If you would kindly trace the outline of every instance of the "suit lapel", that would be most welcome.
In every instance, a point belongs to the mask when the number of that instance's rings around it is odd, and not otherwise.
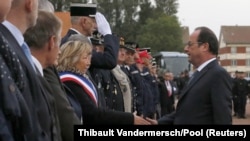
[[[196,83],[200,82],[199,81],[205,74],[210,68],[216,65],[218,65],[218,62],[215,60],[211,62],[197,74],[197,76],[193,79],[189,85],[185,86],[184,90],[183,91],[180,96],[179,101],[183,100],[182,99],[192,87],[194,87]]]
[[[33,70],[33,72],[35,72],[34,69],[27,58],[20,46],[15,38],[9,30],[2,24],[0,24],[0,28],[2,31],[2,32],[7,40],[8,40],[11,48],[13,48],[13,49],[17,54],[20,61],[21,62],[25,63],[25,68],[26,66],[28,70]],[[24,66],[23,64],[22,66]]]

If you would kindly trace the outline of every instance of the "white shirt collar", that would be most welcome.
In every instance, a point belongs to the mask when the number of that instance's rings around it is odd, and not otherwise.
[[[86,37],[86,35],[84,35],[77,30],[73,28],[70,28],[70,30],[72,30],[76,32],[78,32],[76,33],[82,35]],[[87,37],[89,41],[90,44],[92,44],[90,37]]]
[[[70,30],[72,30],[76,32],[78,32],[76,33],[82,35],[79,31],[73,28],[70,28]]]
[[[41,75],[44,76],[43,71],[43,69],[41,63],[33,56],[32,55],[32,59],[36,67]]]
[[[8,21],[6,20],[3,22],[2,23],[11,33],[15,38],[20,46],[22,46],[23,42],[24,44],[24,39],[23,35],[19,29],[14,25]]]
[[[213,59],[208,60],[202,64],[197,68],[197,72],[198,70],[199,72],[206,66],[211,62],[217,59],[215,58],[211,58]]]

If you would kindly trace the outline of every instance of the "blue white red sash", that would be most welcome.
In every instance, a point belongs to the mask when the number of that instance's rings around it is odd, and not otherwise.
[[[68,81],[72,81],[76,83],[81,86],[84,90],[90,97],[97,106],[98,104],[97,99],[98,101],[98,95],[94,85],[93,84],[90,80],[81,75],[76,74],[71,72],[62,72],[60,73],[59,73],[61,81],[64,82]]]

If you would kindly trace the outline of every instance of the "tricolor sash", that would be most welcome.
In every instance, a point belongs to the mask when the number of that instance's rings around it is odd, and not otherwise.
[[[98,106],[98,97],[97,97],[98,95],[94,85],[93,84],[90,80],[85,77],[81,75],[76,74],[71,72],[61,72],[59,73],[60,77],[60,78],[62,82],[71,81],[76,83],[81,86],[84,90],[90,97],[97,106]]]

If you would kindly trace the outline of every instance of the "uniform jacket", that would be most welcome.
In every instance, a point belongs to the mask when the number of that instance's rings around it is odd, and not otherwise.
[[[104,36],[104,51],[103,53],[97,52],[94,50],[93,50],[90,69],[91,72],[91,69],[96,68],[108,69],[112,69],[117,65],[117,61],[119,46],[119,40],[116,36],[112,35],[108,35]],[[71,29],[69,29],[67,33],[62,39],[61,44],[65,43],[71,35],[78,34],[77,32]]]
[[[136,95],[137,97],[136,88],[134,84],[133,86],[133,82],[135,82],[135,78],[134,80],[133,76],[130,71],[130,66],[126,65],[122,65],[124,66],[121,66],[121,68],[126,75],[128,76],[130,83],[131,92],[132,100],[132,112],[135,112],[136,110]]]
[[[156,111],[156,106],[155,101],[156,97],[155,93],[152,93],[156,91],[154,91],[155,85],[153,83],[153,78],[149,71],[150,70],[146,67],[145,66],[140,74],[141,75],[143,80],[142,80],[144,84],[143,87],[143,115],[147,117],[151,117],[152,118]]]
[[[62,45],[67,42],[70,36],[75,34],[79,34],[77,32],[71,29],[69,29],[67,33],[61,40],[61,45]]]
[[[177,106],[176,112],[174,112],[169,115],[167,115],[158,120],[158,124],[227,124],[232,125],[232,98],[231,100],[232,94],[232,80],[228,73],[220,66],[216,60],[214,60],[204,67],[190,83],[190,84],[185,87],[182,92],[179,99]]]
[[[120,66],[116,65],[118,66],[113,69],[112,68],[112,73],[115,78],[116,79],[118,83],[117,83],[118,85],[117,86],[121,89],[121,93],[124,104],[124,111],[126,112],[130,112],[131,114],[132,108],[132,96],[131,89],[132,91],[130,79],[129,78],[125,72],[120,68]]]
[[[118,111],[124,111],[124,104],[122,92],[119,86],[119,84],[115,77],[112,73],[111,70],[103,69],[94,69],[94,71],[92,73],[94,80],[98,86],[98,89],[101,90],[97,92],[102,93],[104,101],[105,101],[105,106],[106,108]],[[102,100],[101,94],[99,94],[98,97],[98,103],[101,99]],[[99,105],[98,105],[99,107],[101,106]],[[104,108],[103,105],[102,108]]]
[[[130,66],[130,72],[132,76],[133,80],[131,81],[133,86],[137,88],[135,88],[136,94],[135,98],[136,102],[136,110],[138,115],[142,115],[146,117],[152,116],[155,112],[155,109],[154,98],[150,84],[148,82],[152,83],[152,78],[149,72],[145,67],[141,73],[135,64],[134,64]]]

